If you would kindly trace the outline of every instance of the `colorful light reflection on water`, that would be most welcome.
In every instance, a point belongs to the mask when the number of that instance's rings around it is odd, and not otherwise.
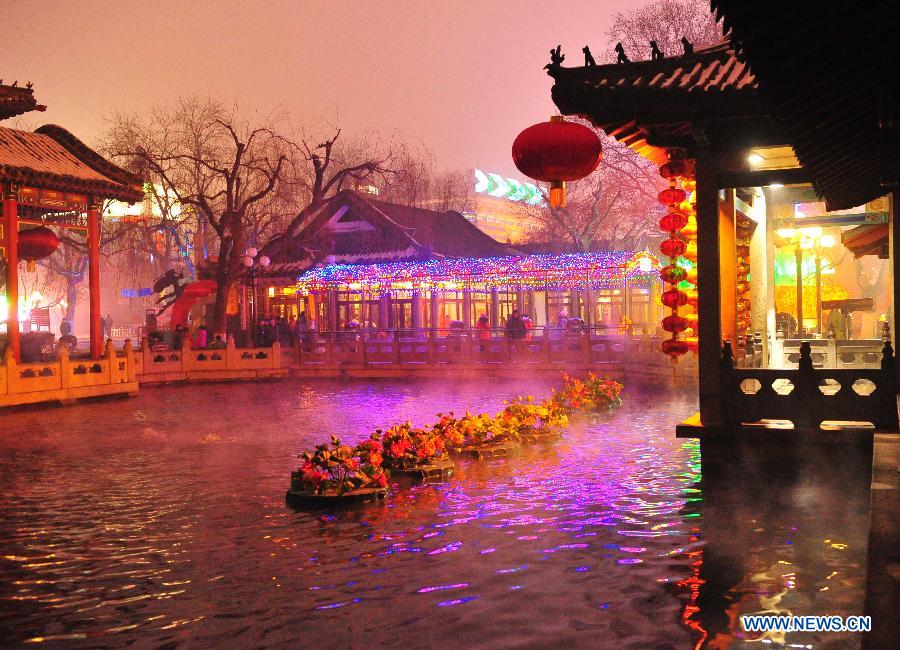
[[[783,507],[759,513],[740,495],[726,505],[740,531],[739,565],[721,562],[724,534],[703,529],[718,516],[715,506],[703,502],[698,445],[673,438],[673,424],[693,410],[686,399],[628,390],[625,407],[613,418],[578,421],[560,444],[505,461],[462,462],[450,484],[399,489],[383,504],[344,512],[304,513],[285,508],[283,495],[296,453],[335,432],[354,442],[379,426],[406,419],[425,424],[440,410],[497,410],[502,400],[525,390],[511,381],[467,384],[387,382],[194,386],[146,390],[138,399],[1,415],[0,486],[4,497],[0,507],[0,637],[15,642],[62,641],[67,645],[114,646],[137,640],[145,644],[370,646],[383,643],[438,647],[536,645],[623,647],[688,647],[704,641],[742,642],[733,629],[736,615],[772,608],[800,613],[861,613],[864,533],[838,509],[834,522],[814,511],[802,490],[786,500]],[[537,395],[547,394],[550,384],[537,382],[524,388]]]

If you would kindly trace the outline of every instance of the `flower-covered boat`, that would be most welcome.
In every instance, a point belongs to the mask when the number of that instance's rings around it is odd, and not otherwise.
[[[299,457],[304,461],[299,469],[291,473],[291,485],[285,497],[289,504],[303,506],[318,505],[325,506],[368,502],[384,498],[388,491],[388,477],[382,465],[381,447],[368,440],[354,447],[342,443],[338,437],[332,436],[330,443],[324,443],[317,446],[313,452],[305,452]]]
[[[287,494],[288,502],[300,505],[369,501],[384,497],[387,493],[388,476],[423,481],[444,481],[452,475],[454,466],[448,455],[467,456],[478,458],[507,458],[518,453],[522,444],[545,444],[558,441],[571,416],[584,413],[609,414],[621,405],[622,384],[590,373],[584,380],[563,374],[563,387],[544,400],[537,403],[531,395],[506,402],[504,409],[495,416],[467,413],[458,419],[453,413],[438,415],[438,421],[430,426],[416,428],[409,422],[393,426],[384,431],[378,430],[367,440],[353,447],[344,444],[333,435],[331,442],[317,446],[315,451],[302,454],[304,464],[291,475],[291,487]]]
[[[447,441],[440,429],[430,428],[415,428],[408,422],[391,427],[383,432],[377,430],[370,440],[380,442],[383,452],[383,464],[390,472],[392,479],[405,478],[425,482],[445,481],[453,475],[454,465],[447,453]]]

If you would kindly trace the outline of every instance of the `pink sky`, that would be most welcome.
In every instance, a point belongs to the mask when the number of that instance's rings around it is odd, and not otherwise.
[[[307,121],[327,119],[349,130],[374,129],[388,136],[396,130],[432,149],[441,168],[474,167],[517,176],[509,152],[514,137],[523,128],[552,114],[551,81],[542,68],[549,59],[548,49],[561,42],[569,64],[582,65],[581,47],[590,43],[598,61],[607,41],[605,35],[614,14],[644,4],[643,0],[476,2],[465,0],[376,1],[290,1],[50,0],[43,2],[6,0],[0,29],[3,57],[0,75],[7,83],[33,81],[38,101],[48,106],[46,113],[26,115],[26,124],[59,123],[90,143],[104,128],[104,119],[117,109],[139,112],[182,95],[211,94],[266,112],[279,107]]]

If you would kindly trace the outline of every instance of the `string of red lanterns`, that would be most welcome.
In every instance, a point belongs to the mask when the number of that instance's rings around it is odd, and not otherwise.
[[[661,350],[675,362],[690,350],[696,351],[696,336],[681,337],[688,330],[696,331],[696,291],[685,291],[679,288],[687,281],[696,286],[696,215],[686,187],[687,177],[693,173],[687,160],[674,157],[660,167],[660,175],[669,182],[669,187],[659,192],[659,200],[669,211],[660,221],[660,228],[670,236],[660,244],[660,250],[669,260],[669,264],[660,270],[660,277],[668,287],[661,295],[661,303],[672,312],[661,320],[662,328],[672,336],[661,344]],[[690,260],[691,265],[679,264],[679,258]]]

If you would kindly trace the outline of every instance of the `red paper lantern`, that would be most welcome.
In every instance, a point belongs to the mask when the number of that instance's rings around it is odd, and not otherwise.
[[[688,328],[688,323],[685,318],[675,314],[664,317],[662,321],[662,326],[665,331],[675,334],[681,333]]]
[[[661,230],[668,232],[675,232],[680,230],[686,226],[688,222],[688,219],[686,215],[680,212],[670,212],[660,219],[659,225]]]
[[[512,157],[517,168],[530,178],[550,183],[550,203],[552,207],[565,207],[565,182],[578,180],[591,174],[597,167],[602,157],[602,143],[594,131],[580,124],[565,121],[561,116],[554,116],[547,122],[536,124],[525,129],[516,138],[512,147]]]
[[[684,160],[678,159],[674,159],[665,164],[660,167],[659,172],[662,177],[668,180],[676,179],[685,176],[687,171],[687,166]]]
[[[670,187],[661,191],[658,196],[660,203],[665,205],[674,206],[679,204],[685,200],[686,194],[684,190],[674,187]]]
[[[668,308],[673,309],[685,305],[688,301],[688,295],[684,292],[674,288],[663,292],[660,298],[662,304]]]
[[[660,245],[660,251],[668,257],[675,258],[683,254],[686,248],[686,243],[679,239],[669,238],[671,239],[664,240]]]
[[[688,352],[689,347],[686,341],[674,338],[668,339],[662,342],[661,347],[662,352],[670,357],[674,360]]]
[[[685,270],[676,265],[671,264],[659,269],[660,276],[663,281],[670,284],[677,284],[685,278]]]
[[[57,235],[51,230],[44,226],[38,227],[18,232],[18,257],[27,261],[27,269],[30,273],[36,269],[36,260],[42,259],[52,254],[58,247],[59,241]]]

